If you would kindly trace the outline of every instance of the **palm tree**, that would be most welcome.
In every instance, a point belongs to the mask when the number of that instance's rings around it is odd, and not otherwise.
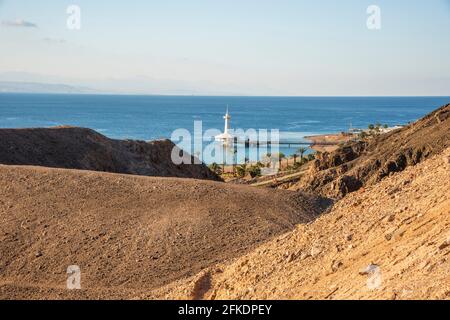
[[[298,148],[297,152],[300,154],[301,160],[302,162],[305,152],[306,154],[307,149],[305,147],[302,147]]]
[[[282,160],[286,158],[285,154],[284,154],[281,152],[279,152],[278,155],[279,165],[281,169]]]

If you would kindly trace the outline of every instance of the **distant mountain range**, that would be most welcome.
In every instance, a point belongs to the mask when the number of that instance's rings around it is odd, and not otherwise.
[[[163,79],[145,76],[123,77],[101,77],[94,79],[76,78],[25,72],[0,72],[0,92],[27,93],[87,93],[110,94],[152,94],[175,95],[245,95],[245,93],[241,92],[239,87],[222,90],[222,84],[205,83],[194,81],[187,81],[171,79]]]
[[[86,93],[94,93],[99,91],[90,88],[60,84],[41,83],[33,82],[18,82],[0,81],[0,93],[62,93],[60,94],[75,93],[79,94]]]

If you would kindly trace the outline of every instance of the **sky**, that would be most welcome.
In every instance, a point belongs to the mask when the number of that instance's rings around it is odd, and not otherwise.
[[[103,0],[0,0],[0,81],[21,81],[65,84],[88,87],[104,92],[151,94],[330,96],[404,95],[409,96],[434,95],[450,96],[450,0],[372,0],[314,1],[292,0],[146,0],[111,1]],[[68,15],[66,11],[69,5],[78,5],[81,11],[81,30],[70,30],[67,26]],[[370,30],[367,26],[369,5],[377,5],[381,11],[381,30]]]

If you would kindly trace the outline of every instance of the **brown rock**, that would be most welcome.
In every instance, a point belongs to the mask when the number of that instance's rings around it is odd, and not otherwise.
[[[340,261],[333,261],[331,267],[332,272],[335,272],[344,264]]]
[[[401,129],[377,136],[370,140],[350,142],[335,151],[319,155],[312,165],[315,173],[302,179],[294,188],[317,192],[323,195],[335,198],[341,198],[352,192],[372,186],[387,177],[391,177],[395,174],[403,171],[408,167],[415,165],[434,155],[439,155],[450,146],[449,132],[450,128],[450,104],[447,104],[416,122]],[[409,179],[405,179],[404,185],[410,185]],[[443,160],[448,164],[448,157]]]
[[[442,250],[450,246],[450,240],[448,240],[444,241],[439,247],[438,246],[439,250]]]
[[[395,214],[390,214],[392,215],[389,215],[387,220],[388,222],[392,222],[395,221]]]

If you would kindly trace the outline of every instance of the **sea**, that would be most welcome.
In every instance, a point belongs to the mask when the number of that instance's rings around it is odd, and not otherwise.
[[[241,97],[219,96],[161,96],[115,95],[37,94],[18,94],[0,93],[0,128],[26,128],[49,127],[66,125],[90,128],[110,138],[144,140],[171,139],[180,145],[182,139],[176,136],[181,132],[189,132],[194,136],[195,125],[201,123],[201,129],[203,133],[210,129],[224,130],[224,117],[227,107],[231,116],[231,129],[280,130],[280,140],[299,141],[306,136],[347,131],[351,128],[367,128],[369,124],[381,123],[390,126],[403,125],[416,120],[450,101],[450,97]],[[280,151],[289,156],[298,150],[298,146],[280,146]],[[203,162],[210,163],[211,159],[204,157]]]

